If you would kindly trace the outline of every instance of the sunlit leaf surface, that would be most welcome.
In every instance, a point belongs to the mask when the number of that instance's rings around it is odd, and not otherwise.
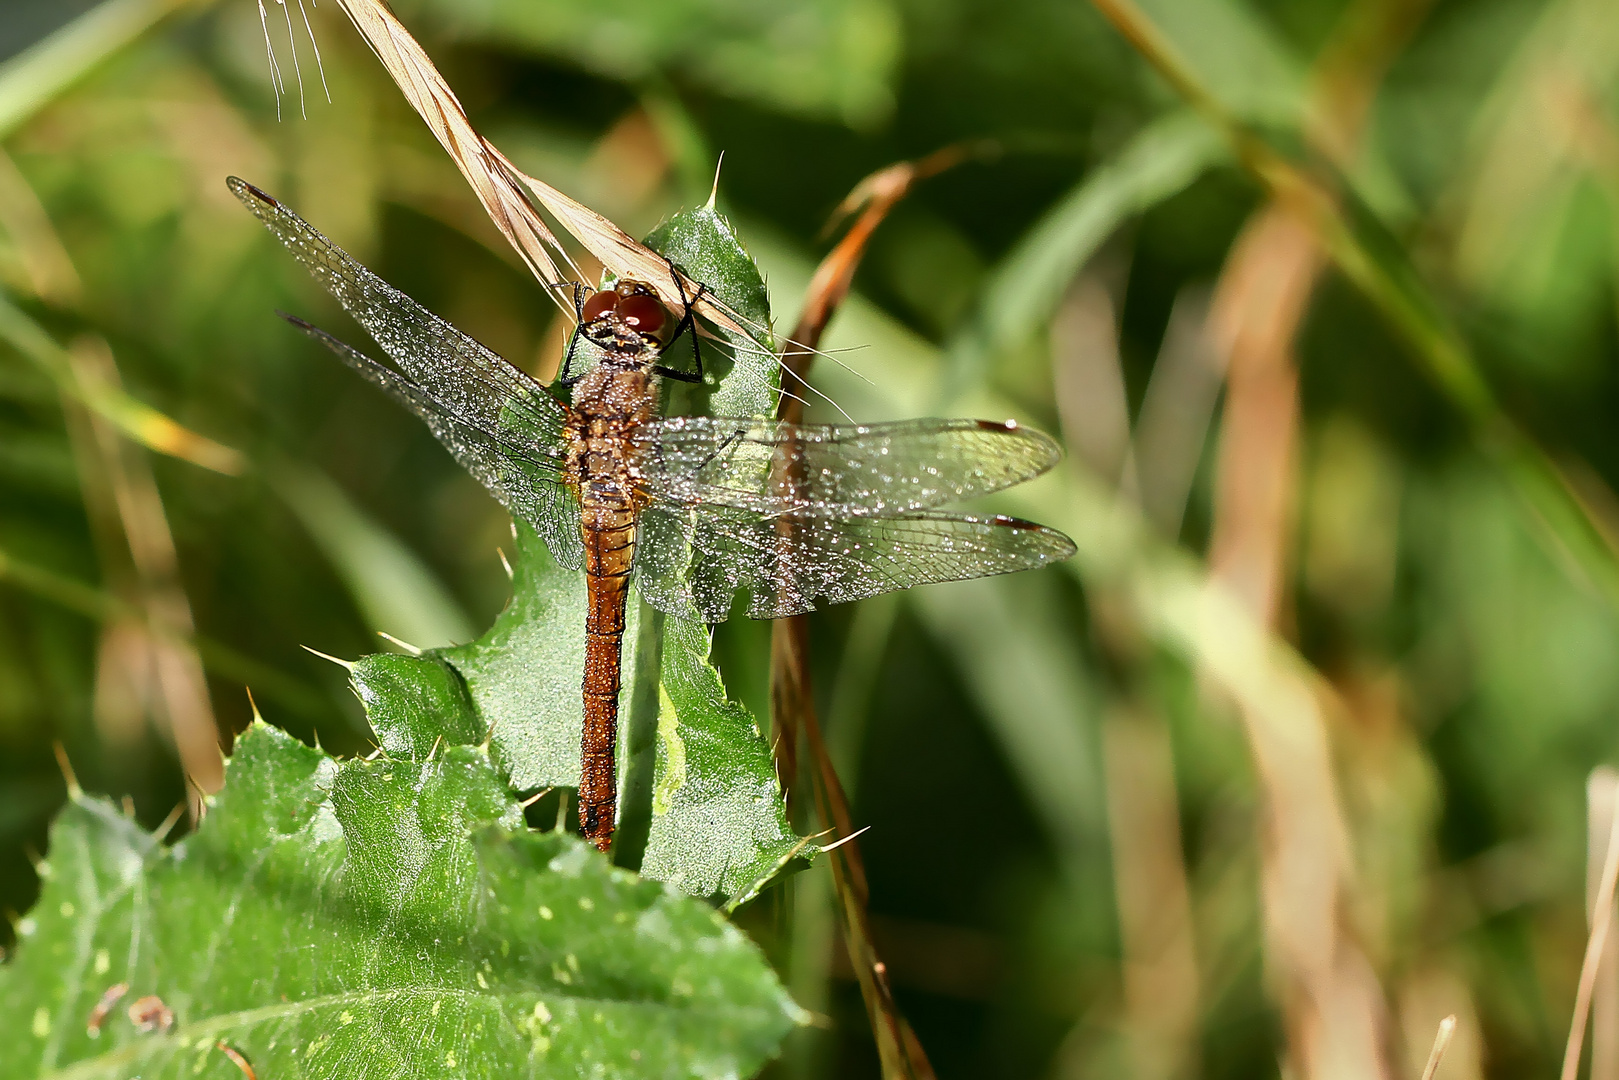
[[[573,1075],[734,1077],[755,1071],[798,1016],[756,948],[705,905],[618,870],[571,836],[529,833],[494,770],[477,750],[449,747],[420,763],[390,756],[340,763],[260,724],[239,741],[227,787],[198,831],[173,847],[162,846],[99,798],[72,801],[53,829],[46,889],[34,914],[22,926],[19,956],[0,976],[6,1045],[0,1078],[240,1077],[229,1051],[250,1061],[259,1076],[281,1080],[337,1076],[490,1077]]]
[[[802,846],[786,822],[768,746],[749,712],[729,699],[708,657],[708,633],[700,623],[666,619],[658,694],[656,760],[651,826],[643,873],[703,896],[746,897]],[[491,733],[493,754],[519,791],[578,784],[585,587],[582,574],[559,569],[531,530],[518,529],[512,600],[488,633],[471,644],[435,653],[462,674],[481,725],[459,728],[465,735]],[[640,614],[632,604],[624,642],[625,689],[620,703],[621,724],[630,715]],[[423,657],[422,681],[389,697],[385,715],[392,716],[427,696],[438,675]],[[442,732],[448,740],[459,717],[452,692],[438,691],[448,711]],[[431,744],[430,726],[409,745]],[[621,743],[621,776],[627,762]]]

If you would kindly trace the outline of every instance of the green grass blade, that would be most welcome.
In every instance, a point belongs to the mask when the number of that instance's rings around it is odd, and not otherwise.
[[[208,0],[107,0],[23,52],[0,64],[0,140],[7,137],[44,107],[118,51],[132,43],[172,13],[186,6],[195,6]]]

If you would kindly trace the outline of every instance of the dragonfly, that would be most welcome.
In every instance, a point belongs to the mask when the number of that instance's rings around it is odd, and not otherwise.
[[[372,273],[269,194],[233,176],[229,188],[382,348],[393,364],[384,364],[295,316],[282,317],[326,346],[364,378],[418,416],[466,469],[543,539],[559,565],[585,574],[587,593],[578,808],[581,833],[601,850],[610,848],[616,814],[616,746],[623,632],[631,584],[646,602],[665,613],[713,624],[726,620],[741,593],[749,618],[777,619],[910,587],[1033,569],[1069,558],[1076,548],[1063,533],[1018,518],[956,514],[938,507],[1005,489],[1049,470],[1061,455],[1052,438],[1011,421],[925,419],[873,424],[794,424],[767,418],[659,414],[661,379],[696,381],[704,374],[690,297],[680,296],[681,317],[646,283],[622,278],[598,291],[575,285],[575,326],[559,378],[548,388]],[[693,371],[665,362],[684,333],[691,334]],[[575,375],[571,368],[581,338],[595,347],[596,363]]]

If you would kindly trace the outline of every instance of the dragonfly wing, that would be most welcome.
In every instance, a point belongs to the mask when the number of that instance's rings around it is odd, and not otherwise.
[[[648,423],[634,434],[645,491],[656,500],[679,506],[725,506],[761,514],[806,513],[830,517],[888,515],[929,508],[998,491],[1045,472],[1060,458],[1060,450],[1047,435],[1009,422],[928,419],[869,425],[797,425],[768,420],[675,416]]]
[[[491,428],[518,426],[539,450],[559,453],[566,411],[543,387],[496,354],[378,277],[274,198],[234,176],[228,182],[232,191],[370,334],[409,381],[466,423]]]
[[[326,332],[303,321],[288,317],[294,325],[327,346],[365,379],[380,388],[418,416],[461,465],[493,493],[512,514],[533,525],[560,565],[578,570],[583,555],[577,498],[562,483],[557,461],[548,454],[535,452],[521,422],[525,416],[504,417],[491,426],[475,416],[468,418],[398,372],[361,353]]]
[[[804,613],[824,604],[840,603],[922,585],[1032,569],[1071,557],[1076,547],[1063,533],[1017,519],[972,517],[922,510],[891,515],[838,518],[810,515],[769,516],[736,507],[707,506],[682,509],[656,504],[643,512],[636,565],[638,589],[650,604],[668,612],[688,615],[694,610],[708,623],[726,620],[738,589],[748,597],[748,617],[770,619]]]

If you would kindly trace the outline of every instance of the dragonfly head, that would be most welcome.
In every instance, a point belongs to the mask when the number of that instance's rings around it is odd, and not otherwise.
[[[620,279],[610,288],[595,292],[582,304],[580,327],[582,332],[595,343],[610,351],[635,354],[651,349],[655,351],[664,344],[664,337],[673,322],[667,309],[650,286],[631,279]]]

